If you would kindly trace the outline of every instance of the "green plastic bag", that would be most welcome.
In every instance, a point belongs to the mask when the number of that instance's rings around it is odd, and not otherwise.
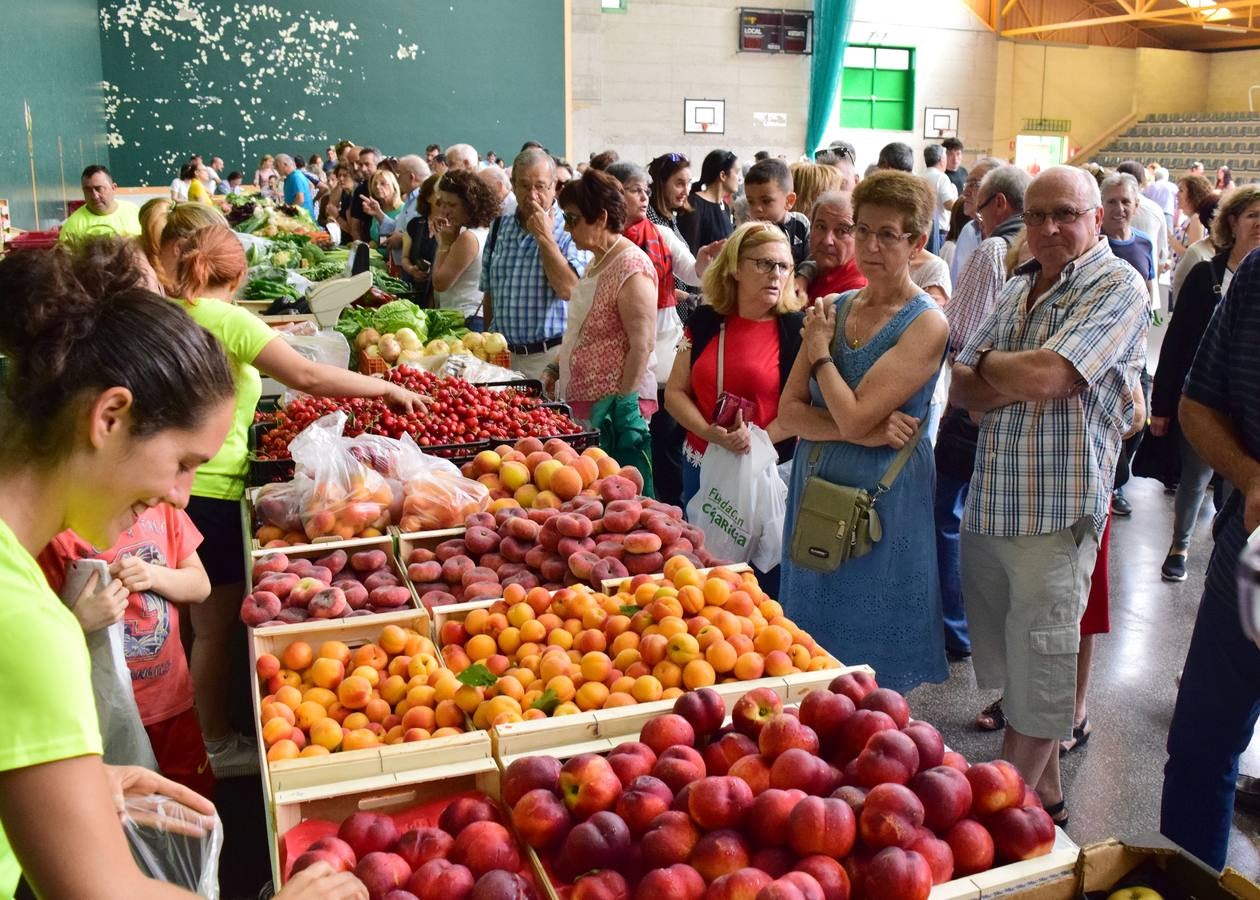
[[[637,394],[625,395],[609,395],[594,403],[591,414],[591,425],[600,431],[600,448],[624,466],[634,466],[644,478],[643,495],[654,498],[654,484],[652,470],[651,436],[648,424],[640,412]]]

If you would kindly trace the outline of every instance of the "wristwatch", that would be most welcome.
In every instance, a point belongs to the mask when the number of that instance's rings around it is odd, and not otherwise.
[[[834,359],[829,355],[816,360],[811,365],[810,372],[811,378],[816,378],[818,371],[825,366],[830,363],[834,364]]]

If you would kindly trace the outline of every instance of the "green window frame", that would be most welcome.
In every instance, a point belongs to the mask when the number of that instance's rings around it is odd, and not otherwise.
[[[900,131],[913,131],[915,103],[915,72],[916,52],[915,48],[868,45],[849,45],[845,50],[839,113],[840,125],[847,128]]]

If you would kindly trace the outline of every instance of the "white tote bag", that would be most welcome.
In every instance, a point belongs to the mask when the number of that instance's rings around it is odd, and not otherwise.
[[[777,564],[781,553],[781,534],[785,512],[786,488],[777,472],[777,454],[765,431],[752,424],[750,451],[746,454],[736,454],[710,442],[702,459],[699,489],[687,506],[687,519],[704,533],[706,549],[716,558],[730,562],[753,562],[763,571]],[[768,566],[760,564],[772,558]],[[764,543],[764,552],[758,548]]]

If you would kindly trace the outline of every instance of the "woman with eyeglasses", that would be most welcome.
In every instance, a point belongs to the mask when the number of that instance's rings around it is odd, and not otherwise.
[[[940,682],[947,677],[934,528],[935,465],[930,443],[920,437],[948,340],[948,325],[940,308],[910,277],[911,258],[924,247],[933,222],[934,200],[923,180],[899,171],[880,171],[863,180],[854,191],[854,236],[858,265],[869,282],[863,289],[816,301],[806,310],[803,345],[781,399],[780,416],[786,431],[801,438],[794,457],[785,528],[785,546],[789,547],[807,478],[815,476],[838,485],[863,488],[873,494],[900,449],[913,444],[907,463],[876,504],[883,535],[870,552],[826,573],[799,565],[785,552],[780,592],[787,614],[838,658],[868,660],[878,672],[881,685],[905,692],[924,682]]]
[[[750,451],[749,424],[765,429],[778,450],[780,463],[792,457],[793,433],[780,419],[780,394],[801,348],[802,300],[795,288],[791,250],[783,231],[771,223],[751,222],[737,228],[703,276],[705,301],[687,321],[665,392],[665,407],[686,432],[683,450],[683,507],[699,489],[701,460],[710,441],[740,455]],[[719,393],[731,394],[752,404],[753,413],[746,418],[741,415],[727,428],[714,422]],[[775,572],[769,583],[762,581],[762,588],[776,597],[777,576]]]
[[[740,171],[736,155],[728,150],[714,150],[707,155],[702,165],[700,179],[693,184],[689,200],[693,211],[678,215],[678,226],[692,253],[696,253],[707,244],[729,237],[734,229],[734,218],[725,198],[738,192],[740,181]]]
[[[567,229],[578,249],[592,253],[592,259],[568,299],[568,319],[559,352],[558,396],[570,404],[576,416],[600,428],[611,455],[623,463],[638,467],[649,485],[644,491],[650,496],[650,442],[646,424],[657,408],[654,348],[657,316],[657,272],[646,254],[621,234],[627,217],[621,182],[605,172],[589,168],[582,176],[569,182],[557,197]],[[626,452],[613,453],[611,447],[626,447]]]

